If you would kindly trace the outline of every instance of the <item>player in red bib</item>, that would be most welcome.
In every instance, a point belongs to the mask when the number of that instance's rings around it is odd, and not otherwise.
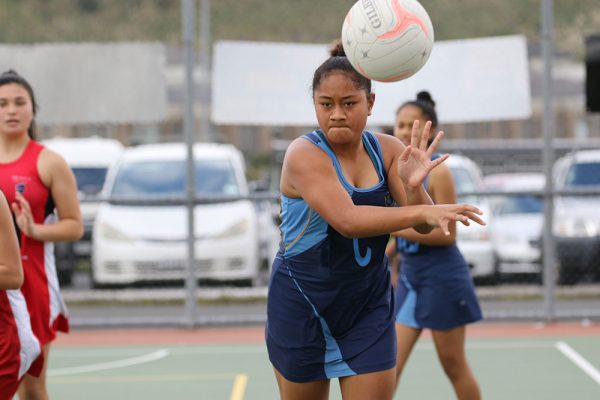
[[[9,400],[13,398],[25,373],[39,374],[43,365],[43,358],[39,356],[41,352],[40,344],[31,329],[29,317],[24,299],[19,289],[23,282],[23,273],[16,235],[8,203],[0,190],[0,400]]]
[[[62,157],[34,141],[34,117],[37,109],[33,92],[28,82],[14,71],[8,71],[0,75],[0,187],[11,205],[17,230],[24,273],[24,282],[21,289],[31,318],[31,326],[42,347],[45,361],[57,331],[69,332],[67,309],[60,294],[54,259],[53,242],[77,240],[84,234],[80,212],[75,177]],[[20,400],[47,399],[46,378],[46,361],[39,377],[26,375],[18,391]]]

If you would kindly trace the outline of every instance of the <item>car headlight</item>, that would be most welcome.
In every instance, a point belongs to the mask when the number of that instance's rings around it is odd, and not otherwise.
[[[597,236],[599,232],[598,222],[580,217],[567,217],[565,218],[561,218],[556,225],[555,231],[558,236],[569,237],[590,237]]]
[[[226,229],[214,237],[219,238],[225,238],[233,236],[241,235],[247,232],[250,225],[248,219],[243,219],[230,226]]]
[[[130,241],[133,239],[118,229],[110,225],[106,224],[100,224],[99,229],[100,235],[106,239],[116,241]]]

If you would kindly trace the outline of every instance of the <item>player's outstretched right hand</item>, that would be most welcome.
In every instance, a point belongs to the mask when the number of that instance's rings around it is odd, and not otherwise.
[[[483,212],[475,206],[467,204],[446,204],[444,205],[436,205],[428,206],[425,212],[425,222],[432,226],[439,226],[445,235],[450,235],[449,224],[452,221],[460,222],[469,227],[471,220],[481,225],[486,225],[485,221],[479,216],[484,214]]]

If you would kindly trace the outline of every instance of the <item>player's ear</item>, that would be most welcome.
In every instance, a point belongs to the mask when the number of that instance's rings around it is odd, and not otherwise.
[[[368,115],[371,115],[372,113],[372,108],[374,104],[375,98],[375,93],[371,93],[367,94],[368,111]]]

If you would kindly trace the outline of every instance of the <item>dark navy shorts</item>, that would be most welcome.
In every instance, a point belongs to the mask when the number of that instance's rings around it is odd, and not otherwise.
[[[280,259],[275,259],[269,289],[267,312],[266,339],[269,357],[273,365],[287,380],[295,382],[307,382],[386,370],[396,367],[396,341],[394,325],[394,296],[386,263],[381,268],[380,278],[370,282],[358,279],[348,282],[332,282],[326,283],[313,281],[300,273],[296,273]]]

